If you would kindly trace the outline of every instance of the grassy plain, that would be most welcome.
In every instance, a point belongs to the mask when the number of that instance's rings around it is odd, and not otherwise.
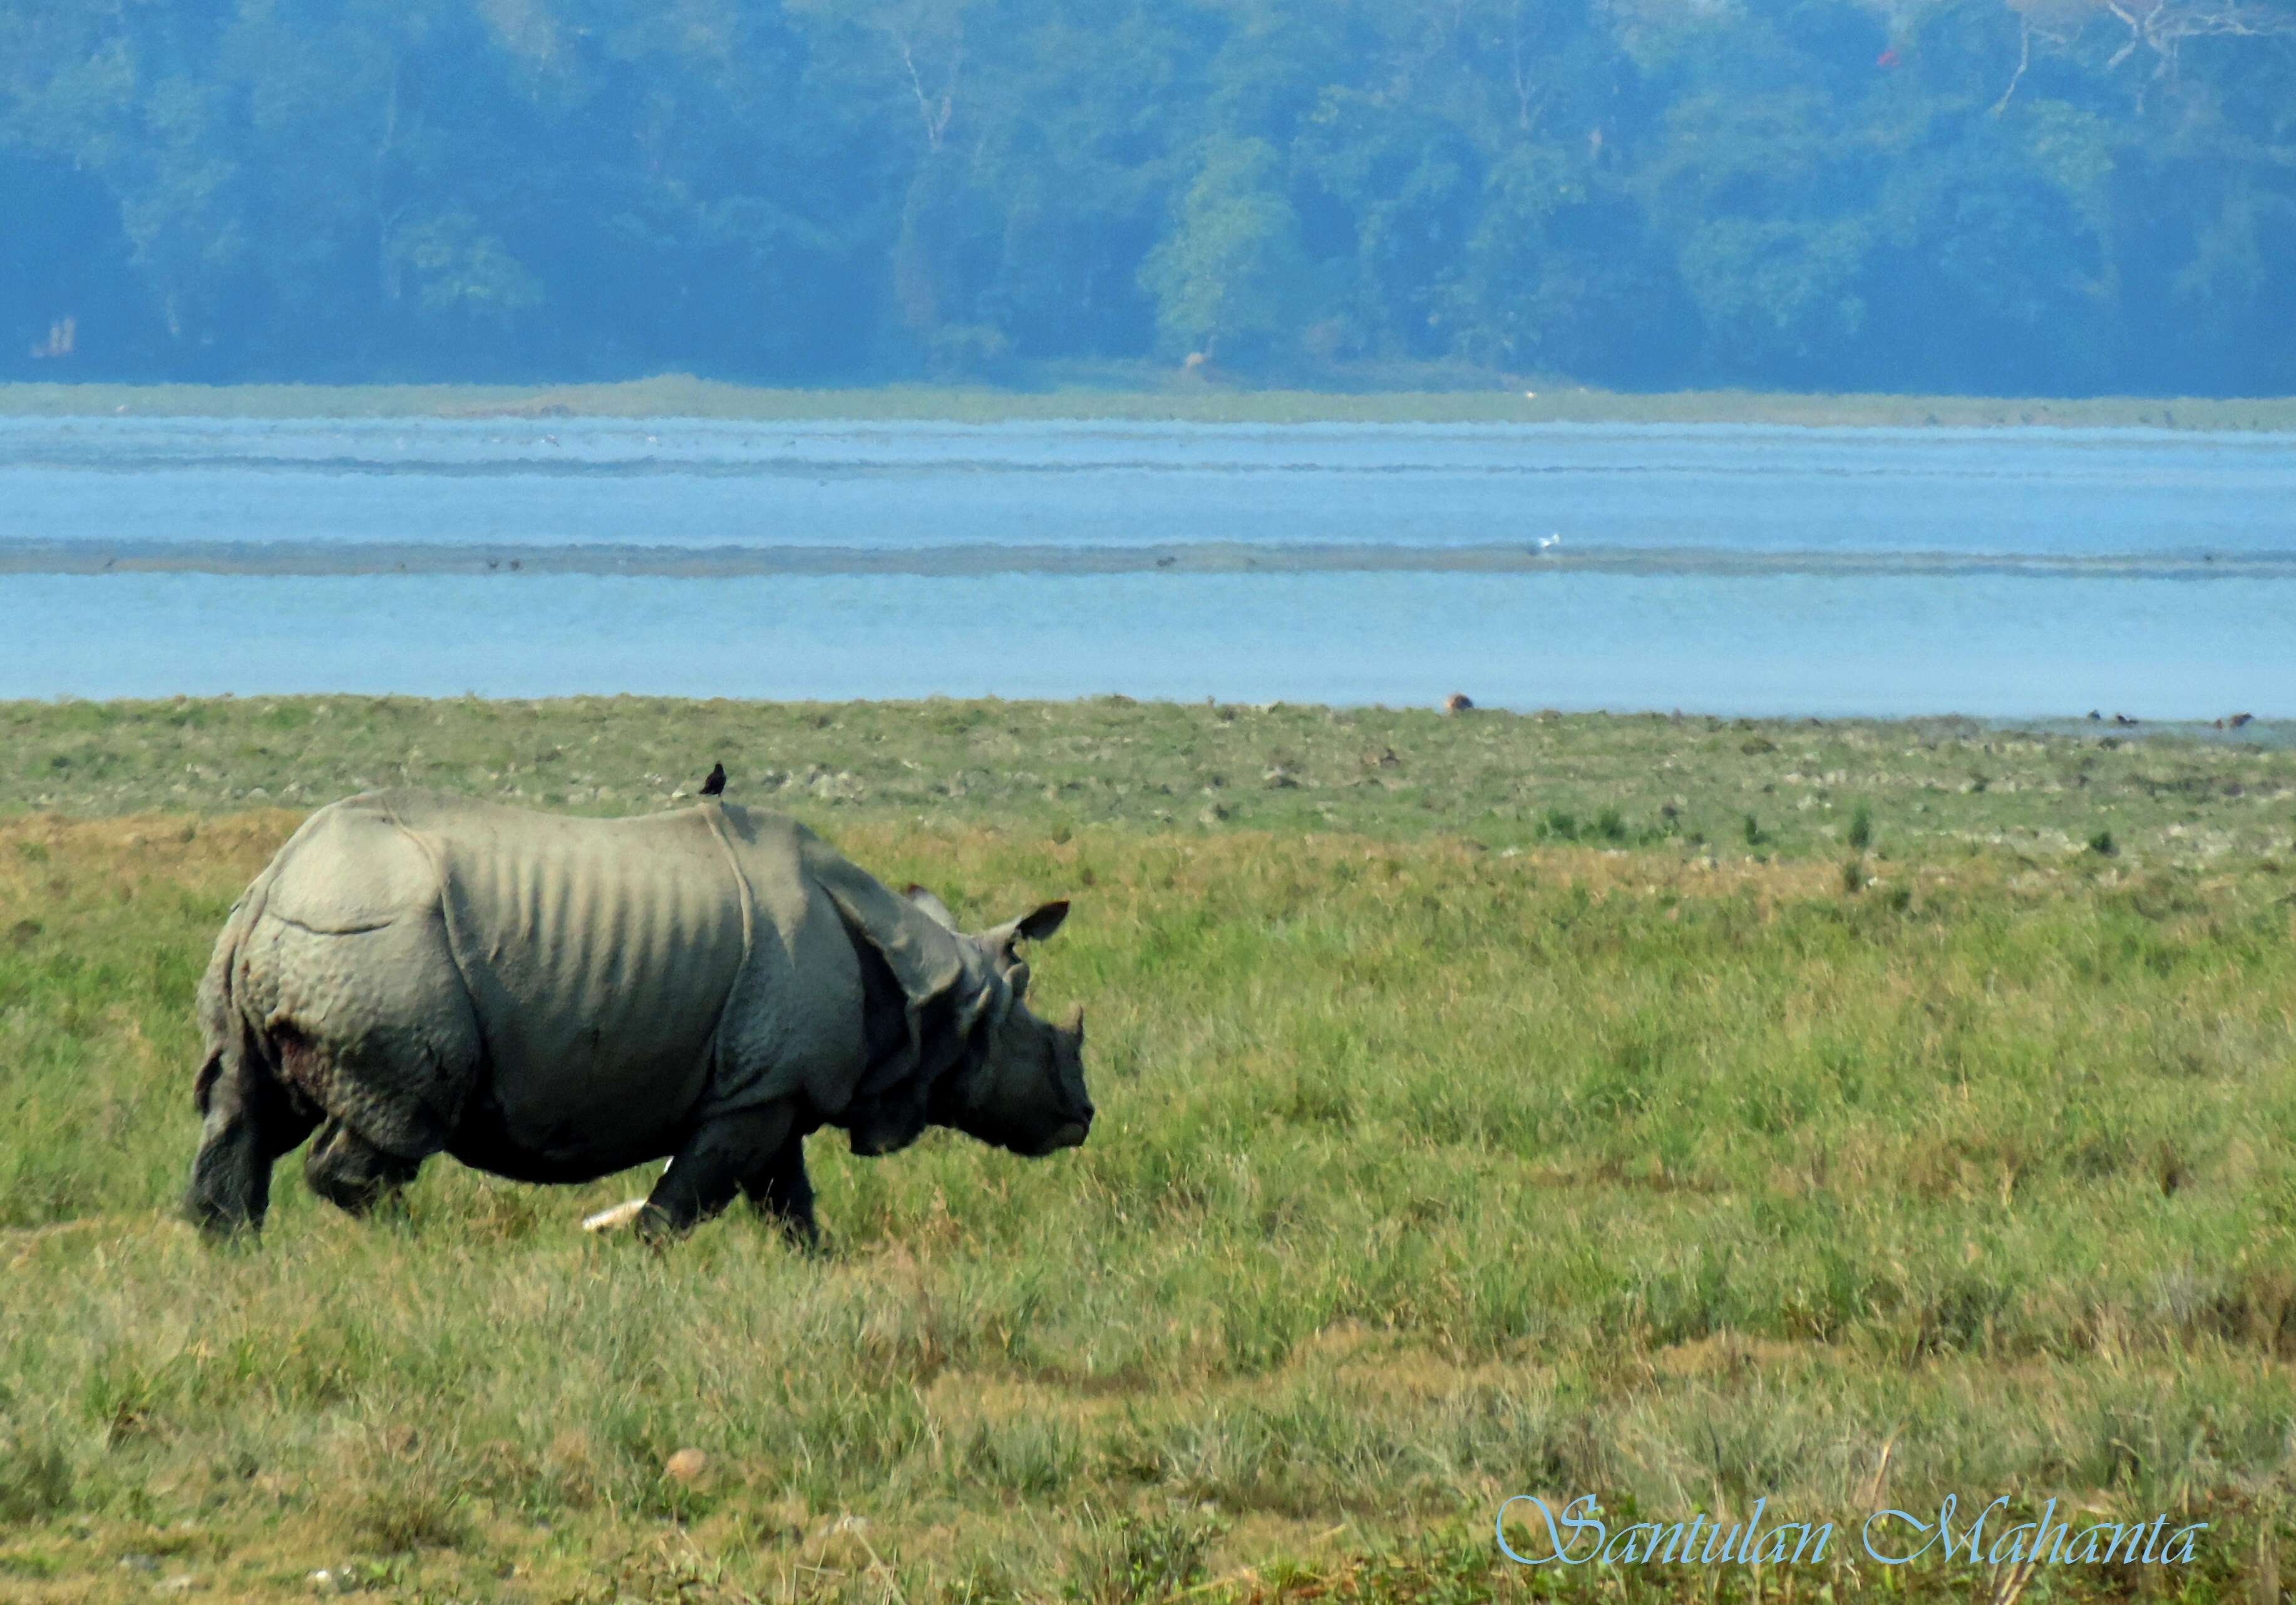
[[[1854,1528],[1874,1503],[1933,1512],[1941,1495],[2212,1522],[2193,1568],[2045,1568],[2025,1598],[2277,1599],[2296,1437],[2296,755],[2284,742],[2006,733],[1959,723],[1822,725],[1084,704],[767,707],[624,700],[530,704],[341,700],[0,706],[0,1600],[307,1599],[319,1585],[421,1601],[1045,1600],[1985,1599],[1995,1579],[1966,1563],[1883,1569],[1860,1555]],[[227,905],[307,807],[363,784],[408,782],[603,813],[660,807],[722,757],[736,798],[790,808],[887,879],[920,878],[982,919],[1066,891],[1078,912],[1037,966],[1047,1005],[1086,1003],[1099,1125],[1084,1150],[1030,1165],[943,1136],[865,1164],[815,1142],[830,1257],[808,1263],[738,1215],[664,1256],[581,1237],[577,1217],[638,1184],[536,1190],[433,1164],[398,1219],[359,1225],[312,1201],[289,1167],[259,1248],[209,1251],[170,1213],[192,1144],[190,992]],[[1502,1497],[1535,1491],[1677,1518],[1750,1509],[1845,1524],[1824,1565],[1520,1571],[1499,1560],[1488,1525]],[[664,1471],[682,1448],[706,1457],[690,1483]]]
[[[619,382],[536,386],[455,384],[353,385],[0,384],[0,416],[116,415],[287,418],[466,417],[688,417],[766,421],[804,419],[914,420],[976,422],[1040,420],[1166,421],[1247,423],[1355,422],[1722,422],[1809,425],[2145,427],[2275,431],[2296,429],[2296,398],[2113,397],[2067,398],[1702,391],[1632,393],[1480,374],[1390,373],[1375,388],[1316,389],[1257,389],[1176,376],[1170,369],[1125,368],[1047,376],[1028,388],[912,384],[813,389],[759,388],[675,374]]]

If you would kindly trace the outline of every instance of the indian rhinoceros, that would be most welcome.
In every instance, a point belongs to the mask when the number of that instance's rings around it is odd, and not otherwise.
[[[1029,1011],[1019,943],[1052,935],[1068,909],[1058,901],[983,934],[960,934],[937,899],[892,893],[794,820],[718,803],[623,820],[570,818],[413,791],[378,791],[322,807],[292,835],[231,912],[197,995],[205,1052],[194,1098],[205,1124],[185,1202],[193,1219],[217,1232],[261,1224],[273,1164],[317,1128],[305,1167],[314,1191],[355,1214],[407,1183],[431,1153],[525,1182],[582,1182],[669,1155],[637,1223],[648,1236],[677,1234],[742,1194],[808,1244],[816,1233],[801,1141],[823,1125],[843,1128],[857,1154],[892,1152],[940,1124],[1023,1155],[1041,1156],[1083,1142],[1095,1113],[1082,1077],[1082,1013],[1057,1028]]]

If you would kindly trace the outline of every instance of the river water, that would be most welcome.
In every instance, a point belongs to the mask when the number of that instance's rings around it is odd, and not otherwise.
[[[1463,690],[1487,705],[1763,714],[1964,713],[2022,718],[2122,711],[2150,720],[2296,712],[2296,445],[2283,437],[2141,430],[1823,430],[1732,426],[734,423],[685,420],[227,421],[124,418],[0,420],[0,697],[355,691],[527,696],[597,692],[805,698],[1087,694],[1413,704]]]

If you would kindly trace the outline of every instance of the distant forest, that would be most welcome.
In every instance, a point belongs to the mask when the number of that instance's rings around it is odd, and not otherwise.
[[[1168,364],[1243,381],[1353,382],[1382,373],[1552,375],[1589,384],[2046,394],[2296,392],[2296,0],[0,0],[0,378],[49,380],[576,380],[677,370],[759,382],[847,383],[920,376],[1005,381],[1090,364]]]

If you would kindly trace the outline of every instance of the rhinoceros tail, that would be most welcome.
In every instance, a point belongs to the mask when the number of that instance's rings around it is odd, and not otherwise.
[[[238,1077],[258,1049],[256,1033],[238,1005],[234,979],[239,956],[250,922],[245,917],[249,899],[242,899],[221,934],[198,992],[198,1008],[205,1052],[193,1089],[195,1110],[204,1118],[208,1114],[216,1085],[226,1073]]]
[[[223,1077],[276,1067],[276,1056],[266,1052],[261,1028],[249,1018],[239,994],[238,979],[243,949],[267,903],[270,888],[288,851],[284,847],[234,905],[219,935],[197,994],[197,1009],[203,1038],[204,1057],[195,1082],[194,1103],[202,1118],[207,1115],[215,1085]]]
[[[299,1142],[311,1125],[280,1083],[261,1028],[250,1018],[238,980],[243,949],[261,909],[267,876],[258,880],[227,920],[199,988],[198,1011],[206,1050],[193,1092],[203,1130],[184,1201],[185,1213],[205,1231],[217,1235],[259,1226],[268,1206],[270,1167],[278,1155]]]

